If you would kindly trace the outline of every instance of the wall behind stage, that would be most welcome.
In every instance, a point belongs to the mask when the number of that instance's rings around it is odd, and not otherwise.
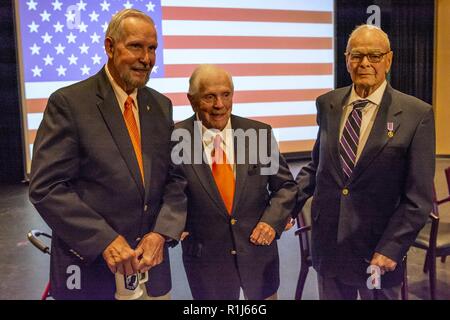
[[[1,99],[0,108],[0,182],[20,182],[23,178],[23,167],[21,117],[20,111],[17,76],[18,70],[16,60],[15,38],[14,34],[13,5],[12,1],[0,1],[0,73],[1,77],[0,82],[0,95]]]
[[[450,128],[449,124],[450,116],[450,105],[449,101],[450,83],[450,11],[450,1],[446,0],[437,0],[436,5],[436,14],[437,18],[436,23],[436,42],[435,85],[435,92],[434,101],[436,116],[437,150],[437,154],[448,156],[450,155]]]

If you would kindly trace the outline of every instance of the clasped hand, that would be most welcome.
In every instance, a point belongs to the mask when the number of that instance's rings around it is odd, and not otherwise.
[[[103,257],[112,273],[118,273],[129,275],[141,272],[145,272],[163,261],[163,251],[165,240],[163,236],[157,233],[151,232],[146,234],[134,250],[130,246],[124,237],[120,235],[112,242],[108,246],[103,253]]]

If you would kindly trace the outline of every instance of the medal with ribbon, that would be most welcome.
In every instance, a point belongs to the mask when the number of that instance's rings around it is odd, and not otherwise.
[[[394,123],[392,122],[387,122],[388,137],[391,138],[394,136]]]

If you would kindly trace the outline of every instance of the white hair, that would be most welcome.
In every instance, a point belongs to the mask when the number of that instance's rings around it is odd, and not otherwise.
[[[189,80],[189,89],[188,94],[191,96],[195,96],[197,93],[198,95],[200,83],[202,79],[202,75],[212,71],[219,71],[224,73],[227,77],[230,83],[232,91],[234,91],[234,86],[231,74],[225,70],[215,65],[209,64],[201,64],[194,70]]]

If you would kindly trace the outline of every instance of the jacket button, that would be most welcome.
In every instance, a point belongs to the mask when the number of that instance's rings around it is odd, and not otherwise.
[[[144,207],[144,212],[147,212],[148,208],[148,207],[146,204]]]
[[[234,255],[238,254],[237,253],[236,250],[231,250],[231,254]]]
[[[346,188],[345,187],[342,191],[342,193],[345,197],[346,196],[349,194],[349,190]]]
[[[236,219],[231,219],[231,225],[235,225],[237,221]]]
[[[135,242],[136,241],[137,242],[141,241],[141,238],[140,237],[136,238]]]

